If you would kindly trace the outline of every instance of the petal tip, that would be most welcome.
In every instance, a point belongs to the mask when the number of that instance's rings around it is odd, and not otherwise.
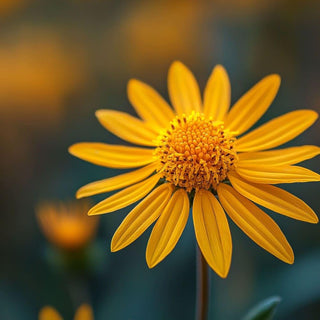
[[[156,263],[153,261],[153,262],[148,259],[146,260],[148,268],[151,269],[153,268],[158,264]]]
[[[308,119],[311,123],[310,126],[318,119],[319,115],[317,111],[310,109],[297,109],[299,110],[292,111],[292,113],[296,113],[300,115],[300,116],[304,118],[304,121]]]
[[[224,279],[227,278],[228,274],[228,271],[227,273],[223,273],[219,274],[220,277]]]
[[[111,252],[116,252],[120,250],[122,248],[113,240],[115,239],[112,239],[110,248]]]
[[[75,199],[80,199],[84,197],[80,189],[76,192],[75,197],[77,198]]]
[[[317,112],[314,110],[308,110],[310,111],[310,115],[311,113],[314,119],[315,122],[317,120],[319,116],[318,112]]]
[[[72,155],[76,157],[79,157],[79,151],[81,151],[86,147],[86,143],[82,142],[78,142],[80,143],[76,143],[68,147],[68,152]]]
[[[320,174],[316,173],[317,172],[312,172],[314,175],[314,180],[310,180],[312,181],[316,181],[314,182],[320,181]]]
[[[223,65],[221,64],[217,64],[215,67],[215,69],[223,71],[225,71],[225,69]]]
[[[136,86],[140,84],[141,82],[137,79],[133,78],[129,80],[127,84],[127,88],[128,92],[131,92],[131,90],[134,90]]]
[[[220,277],[224,279],[227,278],[227,277],[229,273],[229,268],[225,270],[219,270],[221,271],[214,270],[218,275]]]
[[[308,214],[309,212],[308,216],[304,217],[307,219],[302,220],[301,218],[301,221],[313,224],[317,224],[319,221],[319,219],[316,213],[309,207],[308,207],[309,209]]]
[[[177,73],[175,72],[179,72],[185,70],[189,71],[189,70],[181,61],[177,60],[176,60],[172,62],[169,68],[169,76],[175,74]]]
[[[227,72],[223,65],[219,64],[215,65],[213,69],[211,74],[218,73],[221,75],[227,75]]]
[[[276,85],[280,86],[281,82],[281,76],[278,74],[272,74],[270,75],[269,76],[270,80],[274,82]]]
[[[317,224],[319,221],[319,219],[317,215],[315,213],[314,216],[310,219],[310,223]]]
[[[294,262],[294,258],[295,260],[294,255],[293,255],[291,256],[290,257],[286,262],[289,264],[293,264]]]
[[[103,113],[104,114],[106,110],[102,109],[99,109],[95,111],[95,115],[97,119],[98,118],[99,119],[102,115],[103,117]]]
[[[153,268],[161,262],[161,259],[154,259],[156,258],[154,254],[152,254],[148,249],[148,245],[147,247],[146,254],[145,258],[146,256],[146,262],[148,266],[149,269],[152,269]],[[149,240],[150,242],[150,239]]]
[[[71,155],[75,156],[75,149],[77,149],[78,144],[74,144],[68,147],[68,151]]]
[[[269,88],[270,89],[274,90],[274,94],[276,94],[278,91],[281,84],[281,78],[279,74],[271,74],[267,76],[262,80]]]
[[[294,253],[291,247],[288,248],[291,249],[287,251],[289,252],[286,252],[285,256],[283,256],[282,260],[288,264],[293,264],[295,259],[294,254]]]
[[[92,208],[88,211],[88,216],[97,215],[96,211],[95,211],[94,207]]]
[[[181,61],[177,60],[174,60],[171,64],[170,68],[176,67],[174,68],[178,67],[182,67],[180,66],[184,67],[184,65]]]

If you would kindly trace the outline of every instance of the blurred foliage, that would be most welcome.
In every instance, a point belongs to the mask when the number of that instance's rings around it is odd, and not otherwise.
[[[89,182],[117,174],[117,170],[101,168],[73,159],[67,152],[68,146],[77,141],[106,141],[117,144],[121,141],[102,129],[94,117],[94,110],[102,108],[113,108],[134,114],[126,98],[126,83],[133,76],[153,85],[167,98],[166,81],[168,65],[175,60],[181,60],[193,70],[202,88],[214,64],[222,63],[230,74],[233,101],[267,73],[279,73],[282,77],[282,85],[275,101],[259,124],[273,117],[298,108],[310,108],[319,111],[320,96],[319,85],[320,64],[319,60],[320,44],[319,40],[320,1],[253,1],[203,1],[161,0],[157,1],[71,0],[7,0],[0,2],[0,85],[1,201],[0,252],[1,256],[0,279],[0,306],[2,319],[18,320],[36,319],[40,309],[46,305],[52,305],[66,319],[72,319],[78,306],[85,302],[92,305],[96,319],[192,319],[194,312],[195,278],[195,242],[191,220],[174,252],[155,269],[149,270],[145,262],[145,249],[149,231],[132,245],[118,253],[111,254],[109,249],[112,235],[129,209],[101,217],[98,235],[86,254],[91,266],[80,271],[69,266],[80,265],[78,257],[65,257],[57,250],[48,245],[37,224],[34,208],[39,201],[46,199],[64,201],[73,197],[77,188]],[[224,281],[211,273],[211,295],[209,319],[237,319],[258,301],[270,296],[279,295],[283,299],[277,310],[277,320],[318,319],[320,312],[320,245],[319,226],[301,223],[270,213],[279,224],[295,250],[296,262],[291,266],[282,263],[256,246],[231,223],[234,251],[230,275]],[[300,197],[316,210],[320,209],[319,188],[315,183],[284,187]],[[320,143],[319,125],[316,124],[292,143],[298,145]],[[306,161],[306,167],[317,171],[318,159]],[[104,195],[92,199],[98,202]]]
[[[280,303],[281,299],[280,297],[271,297],[261,302],[256,306],[248,312],[248,313],[244,318],[244,320],[272,320],[274,316],[276,307]]]

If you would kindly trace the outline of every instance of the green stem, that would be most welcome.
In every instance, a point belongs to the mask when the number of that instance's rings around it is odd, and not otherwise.
[[[208,315],[209,297],[209,272],[207,263],[202,254],[197,244],[196,254],[197,256],[197,282],[196,291],[197,289],[196,298],[196,315],[195,320],[207,320]]]

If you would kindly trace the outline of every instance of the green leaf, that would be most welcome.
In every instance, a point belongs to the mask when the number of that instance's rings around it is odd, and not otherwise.
[[[247,314],[243,319],[244,320],[272,320],[275,313],[275,310],[277,306],[281,300],[281,298],[277,296],[274,296],[264,300],[250,310]]]

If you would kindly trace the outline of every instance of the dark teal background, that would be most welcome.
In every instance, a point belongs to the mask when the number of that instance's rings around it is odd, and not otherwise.
[[[193,319],[195,292],[195,238],[191,220],[173,252],[154,269],[149,270],[145,261],[145,250],[150,229],[133,244],[118,253],[110,253],[110,244],[112,235],[130,208],[102,216],[98,235],[90,250],[91,270],[65,270],[56,252],[48,245],[37,225],[34,209],[40,200],[70,200],[80,186],[92,181],[115,175],[122,171],[95,166],[72,157],[66,152],[69,145],[80,141],[123,142],[104,130],[94,117],[95,110],[103,108],[122,110],[135,114],[126,97],[126,81],[134,77],[149,83],[167,98],[166,79],[170,62],[180,60],[192,70],[199,81],[202,91],[214,65],[223,63],[230,76],[233,102],[264,76],[271,73],[279,73],[283,80],[276,99],[259,124],[287,112],[302,108],[309,108],[320,112],[320,9],[318,1],[222,1],[150,1],[30,0],[0,15],[0,60],[2,51],[8,52],[23,38],[27,29],[30,43],[38,40],[32,36],[40,30],[48,41],[53,34],[58,38],[70,64],[75,56],[81,72],[73,82],[79,82],[63,93],[53,91],[62,98],[59,115],[55,117],[43,102],[39,107],[36,100],[28,102],[28,110],[9,99],[0,101],[1,164],[0,285],[0,318],[5,320],[36,319],[40,307],[51,304],[67,319],[71,319],[77,307],[84,301],[92,304],[96,320],[162,320]],[[297,221],[271,213],[286,235],[295,252],[295,263],[291,265],[284,264],[252,242],[230,221],[234,248],[231,269],[227,279],[221,279],[211,271],[210,319],[240,319],[248,309],[261,300],[273,295],[280,295],[283,300],[279,306],[276,319],[284,320],[301,319],[319,320],[320,308],[320,226]],[[319,214],[319,184],[307,183],[283,186],[289,191],[302,198]],[[319,120],[313,127],[287,145],[320,144]],[[319,172],[319,157],[303,163],[306,167]],[[0,86],[5,84],[10,65],[6,71],[0,70]],[[92,198],[95,203],[105,197],[100,195]],[[60,66],[52,63],[52,72]],[[39,72],[36,61],[33,72]],[[40,59],[52,59],[40,54]],[[49,84],[53,74],[48,73]]]

